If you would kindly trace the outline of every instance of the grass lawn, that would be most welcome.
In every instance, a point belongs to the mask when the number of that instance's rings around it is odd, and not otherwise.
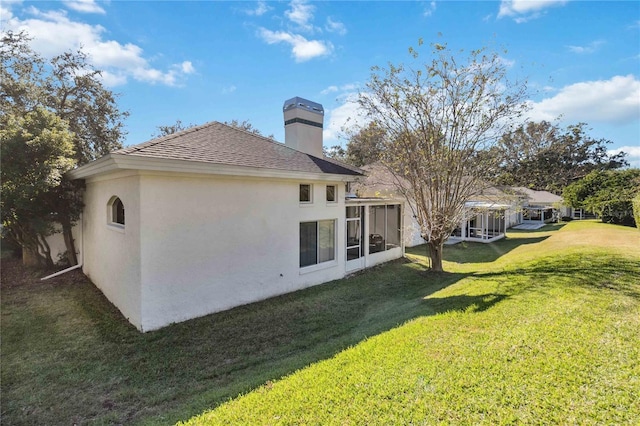
[[[12,261],[2,260],[2,335],[1,408],[3,424],[168,424],[183,420],[189,424],[509,424],[640,424],[640,232],[636,229],[589,222],[572,222],[566,225],[548,226],[537,232],[510,232],[507,239],[488,245],[465,243],[445,247],[445,274],[424,273],[424,247],[408,250],[408,261],[397,261],[339,281],[144,334],[137,333],[80,273],[71,273],[41,284]]]

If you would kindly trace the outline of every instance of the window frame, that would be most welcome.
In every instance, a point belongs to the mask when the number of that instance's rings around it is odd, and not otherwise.
[[[310,272],[337,264],[337,219],[327,219],[311,221],[303,221],[299,222],[299,267],[301,272]],[[315,262],[303,264],[302,254],[303,250],[302,240],[303,236],[302,224],[315,224]],[[330,259],[321,260],[323,255],[321,246],[322,242],[321,229],[321,222],[326,224],[330,223],[332,228],[331,236],[332,250]]]
[[[312,204],[313,202],[313,184],[309,184],[307,184],[303,183],[299,184],[299,203],[302,204]],[[308,200],[303,200],[302,197],[302,192],[303,186],[309,187],[308,192]]]
[[[112,196],[107,204],[107,224],[112,227],[122,230],[124,230],[126,225],[126,209],[123,202],[121,198],[117,196]],[[120,219],[120,214],[121,216],[121,222]]]
[[[336,185],[326,185],[325,193],[326,197],[326,202],[329,204],[334,204],[338,203],[338,186]],[[329,198],[329,188],[333,188],[333,198],[331,201]]]

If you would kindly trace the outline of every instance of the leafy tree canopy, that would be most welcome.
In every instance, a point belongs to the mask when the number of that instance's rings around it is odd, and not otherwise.
[[[350,134],[344,158],[345,162],[360,167],[378,162],[381,159],[384,148],[385,139],[387,135],[385,129],[376,122],[372,121],[366,126]]]
[[[611,141],[593,138],[588,135],[585,122],[569,126],[564,130],[555,125],[545,121],[525,123],[513,131],[506,133],[501,137],[496,151],[502,160],[496,181],[497,184],[529,187],[538,190],[545,190],[559,194],[570,183],[585,176],[593,170],[608,170],[628,166],[625,152],[610,156],[607,151],[607,146]]]
[[[43,171],[41,161],[51,165],[65,164],[82,165],[122,146],[124,120],[129,114],[119,110],[116,104],[116,96],[102,85],[101,72],[91,66],[85,53],[81,51],[64,53],[49,60],[44,59],[30,48],[27,32],[8,32],[0,34],[0,127],[7,130],[3,137],[3,154],[0,159],[3,172],[12,173],[7,185],[16,184],[19,174],[27,178],[37,195],[31,194],[32,199],[39,200],[39,209],[23,209],[23,204],[31,200],[25,185],[16,186],[17,195],[3,200],[3,212],[23,212],[17,216],[3,216],[3,224],[22,247],[32,251],[37,246],[46,251],[42,237],[54,221],[62,225],[69,263],[73,264],[77,262],[71,228],[79,216],[82,207],[80,190],[83,184],[52,177],[66,168],[55,166],[50,173]],[[57,154],[49,158],[42,152],[34,150],[34,146],[61,147],[60,136],[63,132],[72,149],[58,149]],[[21,133],[16,130],[16,122],[31,130]],[[66,132],[52,129],[59,129],[65,122]],[[13,221],[11,226],[4,224],[5,219]],[[14,226],[21,227],[20,232],[10,229]],[[37,141],[47,140],[49,145]],[[15,148],[25,145],[25,150]],[[3,198],[5,187],[3,181]],[[41,226],[35,227],[37,221]]]
[[[193,124],[184,125],[179,118],[173,125],[161,125],[156,127],[157,133],[152,134],[152,137],[155,138],[169,135],[197,126]]]
[[[95,159],[122,146],[122,141],[125,135],[123,121],[129,114],[119,110],[116,103],[116,95],[104,87],[101,81],[101,73],[90,65],[84,52],[66,52],[47,61],[29,47],[29,36],[24,32],[17,33],[8,32],[3,34],[0,49],[0,112],[2,116],[12,112],[22,115],[37,106],[42,106],[54,112],[61,118],[67,122],[72,133],[76,159],[79,165]]]
[[[326,157],[331,158],[338,161],[347,162],[346,158],[347,152],[341,145],[335,145],[328,148],[323,146],[323,155]]]
[[[66,198],[64,180],[64,174],[76,165],[73,142],[74,136],[67,123],[52,112],[40,106],[36,107],[24,115],[10,114],[4,117],[4,125],[0,130],[0,154],[4,160],[11,157],[11,161],[4,161],[0,171],[2,192],[0,203],[3,231],[34,255],[39,256],[41,262],[49,265],[53,264],[45,237],[53,233],[53,223],[63,204],[59,200]]]
[[[563,192],[563,197],[566,203],[575,208],[582,208],[597,214],[606,222],[610,222],[633,225],[633,199],[640,194],[640,169],[636,169],[593,171],[583,178],[567,186]]]
[[[194,124],[183,125],[182,121],[179,119],[172,125],[162,125],[156,127],[157,133],[153,134],[152,137],[160,137],[165,136],[179,132],[197,126]],[[263,135],[259,129],[254,128],[252,124],[249,120],[245,120],[241,122],[236,119],[230,121],[226,121],[222,124],[228,125],[257,135]],[[273,139],[274,137],[272,134],[267,137]]]

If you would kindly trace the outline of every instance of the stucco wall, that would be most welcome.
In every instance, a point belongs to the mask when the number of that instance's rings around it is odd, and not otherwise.
[[[342,277],[345,272],[345,225],[344,184],[324,182],[197,176],[147,174],[140,177],[141,211],[141,234],[142,330],[147,331],[177,322],[260,300]],[[303,269],[299,268],[299,222],[336,219],[336,261]],[[299,204],[299,183],[313,183],[313,204]],[[337,203],[326,203],[325,198],[326,184],[337,184],[339,190]]]
[[[140,329],[142,323],[141,310],[140,283],[140,185],[138,176],[116,176],[106,179],[96,179],[87,181],[84,200],[85,206],[82,222],[84,233],[83,271],[92,281],[132,324]],[[122,228],[108,224],[109,213],[108,204],[112,196],[117,196],[122,200],[125,210],[125,224]]]
[[[66,261],[66,257],[62,258],[63,254],[66,253],[67,248],[65,243],[61,225],[56,225],[56,233],[46,237],[47,242],[51,251],[51,257],[55,264],[62,261],[63,265]],[[72,228],[72,234],[74,241],[78,262],[82,262],[82,240],[83,242],[82,233],[82,220],[80,219]]]

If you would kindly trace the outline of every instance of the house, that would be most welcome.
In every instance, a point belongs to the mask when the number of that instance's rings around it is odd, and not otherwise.
[[[562,206],[563,199],[559,196],[551,193],[547,191],[535,190],[523,187],[509,187],[504,189],[505,192],[513,195],[518,198],[521,206],[519,214],[520,214],[518,223],[538,225],[549,223],[556,219],[558,215],[567,216],[571,214],[571,210],[566,207]]]
[[[487,243],[495,241],[505,237],[505,230],[518,223],[517,199],[507,194],[495,186],[488,185],[465,202],[465,213],[459,227],[455,229],[450,238],[449,242],[472,241]],[[398,191],[398,186],[407,186],[406,182],[397,182],[398,178],[392,174],[381,164],[377,163],[361,167],[366,171],[366,177],[360,177],[354,187],[358,195],[362,197],[379,197],[407,202],[403,218],[404,247],[411,247],[426,243],[421,235],[420,227],[411,208],[411,201],[405,199],[403,195]]]
[[[131,323],[143,332],[341,278],[351,272],[403,256],[402,231],[403,202],[398,200],[347,198],[347,185],[364,174],[360,169],[322,157],[323,105],[297,97],[286,101],[283,108],[285,132],[285,144],[216,122],[212,122],[116,151],[70,172],[71,178],[85,180],[84,208],[81,223],[82,270]]]

